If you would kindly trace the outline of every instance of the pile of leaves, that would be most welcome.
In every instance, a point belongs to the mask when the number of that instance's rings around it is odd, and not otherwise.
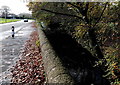
[[[30,35],[30,39],[26,41],[25,46],[21,53],[20,58],[21,59],[17,61],[15,66],[14,67],[11,72],[12,72],[12,77],[11,82],[15,84],[29,84],[27,83],[32,84],[43,84],[45,81],[45,75],[43,63],[41,53],[40,55],[39,40],[38,36],[37,31],[35,31]]]

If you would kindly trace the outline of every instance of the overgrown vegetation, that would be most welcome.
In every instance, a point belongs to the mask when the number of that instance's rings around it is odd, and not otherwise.
[[[30,2],[28,6],[29,8],[32,12],[33,16],[39,23],[43,22],[47,25],[46,26],[45,32],[47,29],[47,32],[55,32],[59,30],[61,32],[63,32],[71,35],[82,47],[87,49],[96,59],[97,57],[96,64],[92,67],[97,67],[103,71],[102,76],[104,78],[108,79],[110,83],[110,84],[119,85],[120,83],[120,42],[120,2],[75,2],[56,3],[40,2]]]

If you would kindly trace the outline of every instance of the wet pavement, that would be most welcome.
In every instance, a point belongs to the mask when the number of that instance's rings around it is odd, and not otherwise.
[[[0,42],[0,55],[1,53],[0,59],[1,63],[0,61],[0,84],[3,83],[10,83],[11,77],[10,68],[15,65],[16,61],[19,59],[20,51],[22,51],[23,47],[24,49],[24,44],[25,42],[29,37],[31,33],[34,29],[33,27],[32,29],[32,25],[31,23],[27,23],[26,26],[25,26],[18,31],[15,35],[15,36],[14,40],[11,36],[9,36],[1,41]]]

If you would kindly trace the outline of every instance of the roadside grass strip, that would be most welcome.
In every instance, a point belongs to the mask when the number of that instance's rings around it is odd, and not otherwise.
[[[20,21],[20,19],[8,19],[0,18],[0,24],[12,22]]]

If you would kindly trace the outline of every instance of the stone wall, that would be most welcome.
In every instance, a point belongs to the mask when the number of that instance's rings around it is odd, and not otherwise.
[[[68,71],[63,65],[60,59],[55,52],[49,42],[46,36],[43,31],[39,28],[38,29],[40,44],[41,52],[43,57],[44,67],[46,74],[46,83],[52,84],[53,83],[60,83],[65,85],[66,84],[68,85],[68,83],[71,85],[75,84],[74,83],[74,80],[72,78],[69,74]]]

